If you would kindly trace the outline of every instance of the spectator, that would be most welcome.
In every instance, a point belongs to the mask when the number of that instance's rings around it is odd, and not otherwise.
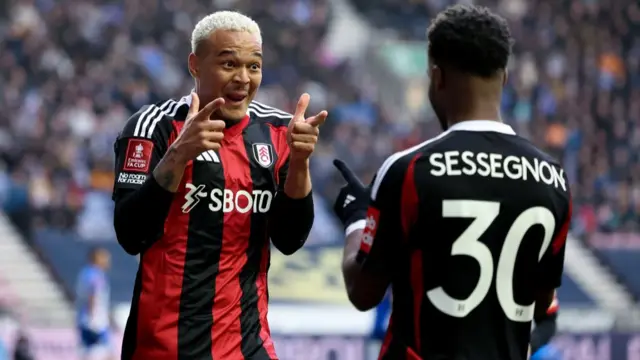
[[[85,236],[97,239],[112,238],[109,194],[112,181],[112,142],[125,119],[144,103],[187,93],[192,84],[183,62],[188,50],[188,32],[199,17],[214,10],[208,1],[198,0],[41,1],[15,0],[0,12],[7,30],[2,33],[0,104],[5,111],[0,116],[0,157],[5,168],[0,171],[0,196],[7,211],[25,232],[34,227],[76,229]],[[576,221],[581,231],[608,231],[638,228],[640,160],[636,154],[640,147],[640,132],[634,124],[640,119],[640,75],[639,4],[629,0],[611,0],[606,7],[598,2],[541,0],[536,2],[486,0],[483,4],[499,8],[509,19],[517,42],[502,105],[505,119],[551,153],[561,157],[575,185]],[[235,8],[255,18],[263,28],[265,40],[264,80],[258,99],[277,107],[291,109],[294,96],[303,90],[312,92],[315,107],[332,109],[327,134],[313,164],[318,196],[334,195],[338,180],[330,175],[330,159],[340,157],[352,164],[364,178],[370,178],[373,171],[388,154],[434,134],[426,124],[396,124],[377,103],[375,81],[363,81],[360,87],[348,81],[354,63],[336,63],[323,45],[331,14],[328,0],[285,0],[281,1],[217,0],[214,6]],[[375,28],[391,28],[404,40],[424,40],[424,29],[430,17],[449,3],[443,0],[420,1],[356,0],[351,1]],[[413,84],[411,94],[420,96],[419,85]],[[322,221],[324,225],[333,227],[332,220]],[[312,237],[324,237],[317,230]]]

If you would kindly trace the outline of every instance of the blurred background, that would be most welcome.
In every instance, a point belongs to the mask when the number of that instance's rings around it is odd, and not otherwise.
[[[128,117],[144,104],[186,94],[193,86],[186,67],[191,29],[200,18],[218,9],[237,9],[253,17],[262,27],[265,50],[264,78],[257,100],[291,112],[301,91],[312,94],[312,111],[327,109],[331,112],[313,161],[316,222],[308,246],[291,258],[274,253],[270,270],[271,326],[281,360],[356,360],[373,358],[369,336],[373,330],[374,314],[354,311],[346,299],[340,271],[342,230],[331,212],[332,200],[341,184],[330,163],[335,156],[346,160],[368,181],[387,156],[439,133],[425,90],[426,49],[425,31],[430,19],[452,1],[440,0],[4,0],[0,2],[0,306],[0,360],[12,359],[15,348],[27,344],[35,359],[77,359],[73,300],[76,279],[91,246],[99,245],[111,251],[113,267],[109,273],[117,342],[128,313],[137,261],[119,248],[112,229],[113,141]],[[640,359],[640,156],[640,6],[636,0],[488,0],[475,2],[493,8],[509,20],[516,43],[502,105],[504,118],[516,131],[561,160],[573,185],[574,217],[567,252],[563,286],[559,289],[561,334],[554,340],[567,359],[613,360]]]

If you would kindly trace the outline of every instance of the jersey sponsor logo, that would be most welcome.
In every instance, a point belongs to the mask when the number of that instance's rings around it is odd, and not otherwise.
[[[127,147],[123,169],[124,171],[141,172],[145,173],[149,170],[153,147],[153,142],[149,140],[137,139],[129,139],[128,145]]]
[[[537,158],[532,159],[521,156],[516,156],[482,152],[476,153],[469,151],[448,151],[441,153],[434,153],[429,156],[429,162],[431,166],[430,174],[437,177],[446,176],[478,175],[483,177],[500,178],[506,178],[525,181],[531,180],[567,190],[566,182],[563,175],[564,171],[560,168]]]
[[[272,148],[270,144],[258,143],[253,143],[253,149],[254,157],[260,166],[267,168],[273,164],[273,157]]]
[[[251,212],[256,213],[266,213],[269,211],[274,194],[267,190],[254,190],[250,192],[245,190],[233,191],[229,189],[221,189],[217,188],[207,191],[205,184],[196,185],[188,183],[184,187],[188,190],[185,196],[185,202],[182,207],[183,213],[187,213],[194,209],[197,204],[203,199],[210,199],[208,206],[210,211],[228,213],[232,212],[245,213]]]
[[[118,175],[117,183],[121,184],[142,185],[146,179],[148,175],[142,174],[120,172]]]
[[[205,187],[204,183],[197,186],[190,183],[185,183],[185,188],[189,190],[185,195],[185,202],[182,207],[183,213],[188,213],[199,203],[201,199],[207,196],[207,193],[203,191]]]
[[[377,231],[379,220],[380,215],[380,211],[374,207],[370,206],[367,213],[365,229],[364,229],[360,245],[360,251],[361,251],[367,254],[370,252]]]

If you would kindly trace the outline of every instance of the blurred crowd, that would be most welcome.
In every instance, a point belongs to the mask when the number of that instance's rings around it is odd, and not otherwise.
[[[314,164],[319,226],[337,228],[330,214],[331,197],[340,183],[329,171],[331,158],[341,157],[354,166],[368,180],[388,154],[435,135],[438,125],[430,119],[398,129],[392,121],[402,114],[388,114],[377,105],[375,90],[348,81],[355,62],[337,61],[324,41],[331,26],[332,10],[328,0],[7,0],[0,4],[0,202],[23,231],[44,227],[75,229],[85,236],[112,236],[113,141],[129,115],[144,104],[186,94],[193,85],[186,68],[190,33],[196,21],[216,9],[237,9],[253,17],[262,26],[265,51],[264,79],[257,99],[270,105],[291,111],[300,92],[311,92],[313,110],[328,108],[330,115]],[[503,102],[503,117],[521,133],[562,160],[573,185],[575,230],[579,232],[635,230],[640,219],[640,120],[640,8],[636,0],[498,0],[479,2],[500,11],[510,22],[516,42]],[[392,28],[400,39],[424,41],[427,21],[451,1],[441,0],[350,0],[375,29]]]

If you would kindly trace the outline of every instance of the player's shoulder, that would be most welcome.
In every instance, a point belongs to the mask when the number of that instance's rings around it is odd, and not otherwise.
[[[557,167],[561,167],[560,162],[553,156],[538,147],[534,144],[528,139],[518,135],[514,136],[514,138],[518,147],[520,148],[523,153],[523,155],[545,161]]]
[[[558,159],[538,147],[529,140],[519,136],[514,137],[517,142],[518,148],[518,154],[523,162],[522,173],[530,173],[530,179],[535,179],[536,181],[527,183],[534,187],[540,184],[545,184],[544,188],[549,190],[552,195],[553,202],[557,205],[558,212],[563,213],[571,204],[571,192],[569,179],[566,172]],[[528,159],[525,166],[524,159]],[[535,189],[530,192],[535,194]]]
[[[451,138],[451,133],[444,132],[439,135],[404,150],[394,153],[385,160],[379,170],[377,175],[383,175],[390,172],[395,173],[404,172],[412,163],[425,154],[437,148],[437,146]]]
[[[120,137],[134,137],[147,138],[151,139],[159,131],[163,133],[170,132],[172,128],[172,121],[182,115],[186,115],[191,100],[189,95],[179,99],[170,99],[161,101],[151,104],[144,105],[128,119],[121,133]]]
[[[440,142],[445,140],[450,135],[447,133],[443,133],[438,136],[422,142],[412,147],[395,153],[389,156],[382,164],[376,173],[372,187],[372,198],[375,198],[381,186],[385,183],[398,183],[403,181],[408,170],[412,168],[416,161],[432,148],[436,146]]]
[[[276,127],[286,127],[289,123],[293,116],[293,115],[287,112],[282,110],[265,104],[257,101],[252,101],[249,105],[248,109],[248,113],[252,120],[269,124]]]

